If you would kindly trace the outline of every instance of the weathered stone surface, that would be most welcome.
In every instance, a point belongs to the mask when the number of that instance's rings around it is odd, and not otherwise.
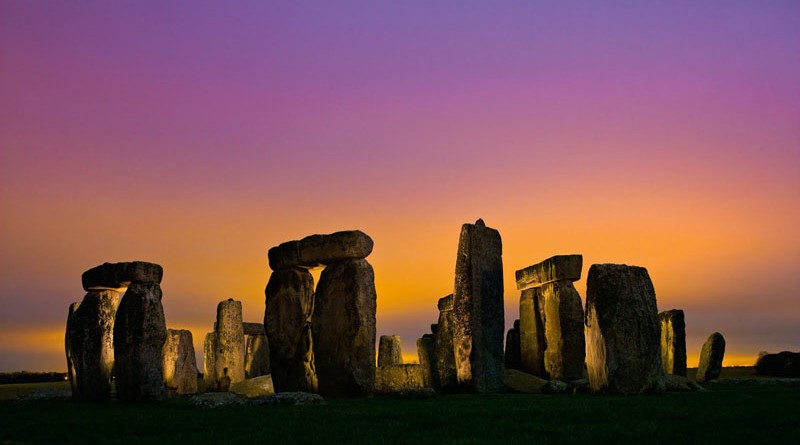
[[[542,386],[546,384],[547,380],[541,378],[515,369],[506,369],[504,373],[506,385],[509,391],[523,393],[539,393]]]
[[[424,372],[421,365],[417,364],[407,364],[403,365],[394,365],[384,366],[376,368],[375,377],[375,385],[374,390],[375,394],[390,394],[408,390],[418,390],[426,387],[424,380]]]
[[[270,375],[265,375],[230,384],[230,392],[234,393],[241,397],[251,398],[275,395],[275,392],[272,379]]]
[[[314,283],[312,275],[306,269],[292,268],[272,272],[265,290],[266,306],[264,324],[267,334],[270,352],[270,370],[276,390],[280,392],[291,391],[317,392],[318,384],[312,344],[311,319],[314,302]]]
[[[434,337],[434,345],[436,380],[438,386],[437,389],[447,392],[452,392],[456,390],[458,386],[457,375],[455,365],[455,359],[453,339],[453,296],[452,294],[442,298],[438,302],[438,306],[440,311],[437,331]]]
[[[661,348],[662,364],[665,374],[669,375],[672,374],[682,376],[686,376],[686,347],[685,330],[684,311],[677,309],[665,311],[658,314],[661,337]]]
[[[217,391],[218,387],[216,377],[216,331],[207,333],[204,339],[204,383],[206,391]]]
[[[435,340],[433,334],[424,334],[421,338],[417,340],[417,348],[419,363],[423,372],[423,380],[426,387],[436,388],[439,386],[436,377],[437,375],[435,367],[436,360],[435,353]]]
[[[88,270],[82,274],[82,283],[85,290],[121,289],[127,287],[133,282],[156,284],[160,284],[163,274],[163,268],[158,264],[139,261],[134,262],[112,263],[105,263]]]
[[[503,344],[504,328],[502,243],[499,231],[485,226],[481,219],[474,224],[464,224],[461,231],[456,265],[454,303],[454,345],[456,369],[459,384],[467,390],[481,392],[501,392],[505,390],[503,367]]]
[[[514,320],[514,327],[508,331],[506,338],[504,362],[505,369],[519,369],[521,364],[520,335],[520,320]]]
[[[74,314],[81,303],[76,302],[69,305],[65,336],[65,350],[67,362],[67,374],[72,394],[75,393],[76,389],[75,372],[75,360],[71,351],[70,338],[70,332],[73,327]]]
[[[115,315],[119,304],[119,293],[113,290],[89,291],[68,319],[69,329],[67,336],[69,340],[68,354],[74,367],[73,399],[82,402],[91,402],[106,401],[110,399],[112,373],[115,365],[114,336]]]
[[[265,326],[261,323],[243,322],[243,331],[244,335],[248,336],[255,335],[266,335]]]
[[[196,360],[191,332],[187,330],[181,330],[167,329],[167,336],[163,348],[163,363],[164,381],[168,392],[178,394],[196,394],[198,389]]]
[[[660,352],[660,330],[657,317],[657,308],[655,292],[647,270],[641,267],[610,264],[594,264],[589,270],[587,281],[587,304],[585,317],[586,349],[586,361],[590,386],[594,392],[629,394],[663,391],[665,385]]]
[[[523,290],[534,287],[538,287],[551,282],[566,280],[567,281],[576,281],[580,279],[582,268],[582,255],[560,255],[554,256],[540,263],[516,271],[516,282],[518,290]]]
[[[374,280],[374,272],[372,267],[365,259],[354,259],[332,264],[323,270],[318,287],[314,309],[312,329],[316,369],[319,380],[319,393],[326,397],[354,397],[371,395],[374,387],[376,356],[375,340],[376,334],[376,294]]]
[[[698,367],[695,380],[699,383],[718,379],[721,372],[726,343],[722,334],[715,332],[709,336],[702,348]]]
[[[551,380],[544,384],[540,389],[543,394],[567,394],[572,392],[572,386],[566,382],[559,380]]]
[[[533,375],[544,378],[549,377],[545,369],[544,357],[546,348],[545,323],[545,306],[544,297],[540,288],[531,288],[521,291],[520,304],[520,370]]]
[[[755,369],[758,374],[777,377],[794,378],[800,377],[800,352],[783,351],[775,354],[761,353],[755,365]]]
[[[229,299],[219,303],[217,309],[215,375],[219,391],[227,391],[231,384],[241,381],[245,379],[244,367],[245,355],[245,345],[242,321],[242,305],[240,301]]]
[[[316,267],[322,265],[329,265],[346,259],[364,259],[373,251],[373,240],[366,234],[358,230],[337,232],[326,235],[312,235],[297,241],[290,241],[270,249],[268,253],[270,267],[275,271],[293,267]]]
[[[665,385],[667,391],[679,392],[702,391],[705,389],[695,382],[685,376],[670,374],[665,374]]]
[[[557,281],[545,284],[540,289],[544,302],[545,349],[544,358],[545,370],[551,379],[555,380],[570,381],[582,378],[585,358],[584,316],[581,298],[573,285],[571,281]]]
[[[166,397],[163,374],[162,349],[167,336],[163,309],[161,301],[162,291],[158,283],[148,283],[132,282],[128,288],[119,305],[114,326],[115,380],[117,395],[121,401],[145,401],[162,400]]]
[[[269,343],[265,334],[247,335],[247,341],[245,359],[245,374],[246,380],[265,375],[270,374],[270,356]]]
[[[385,335],[380,337],[379,341],[378,358],[378,366],[386,366],[403,364],[401,345],[401,338],[397,335]]]

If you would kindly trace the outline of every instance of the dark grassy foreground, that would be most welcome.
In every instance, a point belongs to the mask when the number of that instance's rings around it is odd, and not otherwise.
[[[680,444],[684,443],[725,444],[800,443],[800,387],[758,385],[717,387],[701,393],[671,393],[663,396],[621,397],[504,394],[500,395],[454,395],[425,400],[401,400],[379,397],[368,400],[332,400],[323,406],[305,406],[196,408],[181,400],[152,405],[129,405],[118,403],[86,405],[60,401],[0,401],[0,443],[105,443],[200,444],[257,443],[261,444],[344,443],[413,443],[462,444],[485,443],[657,443]]]

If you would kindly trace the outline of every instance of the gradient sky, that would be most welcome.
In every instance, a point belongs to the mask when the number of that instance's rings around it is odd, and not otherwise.
[[[459,225],[481,218],[501,232],[504,244],[506,327],[519,315],[513,272],[555,254],[583,253],[584,278],[575,285],[585,298],[585,272],[590,264],[611,262],[647,266],[655,285],[659,309],[685,309],[690,366],[695,366],[701,343],[716,330],[728,338],[726,364],[751,364],[760,350],[800,350],[800,3],[796,1],[472,1],[204,2],[0,1],[0,371],[64,370],[63,333],[69,303],[82,300],[81,272],[105,261],[146,260],[164,265],[163,298],[168,327],[192,329],[198,352],[204,334],[212,329],[217,301],[231,297],[243,300],[246,321],[263,320],[268,247],[311,234],[358,228],[373,236],[378,309],[378,334],[401,334],[407,356],[415,355],[415,341],[437,319],[436,300],[452,291]]]

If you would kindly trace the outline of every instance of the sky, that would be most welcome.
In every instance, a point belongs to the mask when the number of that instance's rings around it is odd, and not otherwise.
[[[659,310],[681,308],[686,314],[689,366],[696,366],[700,346],[716,330],[727,338],[726,365],[751,364],[760,351],[800,350],[800,3],[793,1],[420,1],[386,2],[35,1],[0,1],[0,371],[66,371],[63,338],[68,305],[83,298],[80,273],[103,262],[147,260],[164,266],[163,301],[168,327],[191,329],[200,361],[203,336],[212,329],[217,302],[231,297],[243,301],[245,321],[263,321],[268,248],[312,234],[359,228],[374,239],[378,335],[400,334],[407,360],[415,358],[415,341],[437,320],[436,300],[452,291],[460,225],[481,218],[502,235],[507,329],[519,313],[513,272],[557,254],[583,254],[585,274],[575,285],[585,302],[585,275],[592,263],[621,263],[647,267],[654,284]]]

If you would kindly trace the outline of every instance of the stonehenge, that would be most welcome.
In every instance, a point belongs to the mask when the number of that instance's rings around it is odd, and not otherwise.
[[[365,259],[373,250],[373,240],[363,232],[356,230],[342,231],[326,235],[312,235],[297,241],[290,241],[270,249],[268,253],[270,268],[274,271],[295,267],[312,268],[324,265],[328,266],[344,260],[355,259]]]
[[[264,331],[263,325],[259,324],[261,327],[261,333],[253,334],[248,334],[248,330],[246,329],[247,323],[245,323],[245,338],[246,342],[245,363],[245,378],[249,379],[270,374],[270,356],[269,343],[266,335]]]
[[[88,290],[80,304],[71,304],[67,324],[66,343],[69,368],[73,374],[72,381],[73,400],[81,402],[102,402],[111,399],[112,377],[115,366],[115,320],[120,298],[117,289]]]
[[[227,391],[231,384],[245,379],[244,363],[245,359],[245,351],[244,332],[242,322],[242,305],[240,301],[229,299],[219,303],[217,309],[217,317],[214,346],[215,356],[214,377],[218,391]]]
[[[661,336],[661,348],[662,364],[665,374],[672,375],[686,376],[686,343],[685,330],[684,311],[677,309],[665,311],[658,314]]]
[[[378,358],[378,366],[398,365],[403,364],[400,336],[394,335],[385,335],[380,337],[379,341]]]
[[[417,340],[417,350],[419,362],[422,369],[425,386],[437,389],[439,385],[437,381],[435,369],[435,345],[434,334],[425,334]]]
[[[718,379],[722,369],[722,364],[724,356],[726,343],[724,337],[719,332],[715,332],[708,337],[702,347],[697,371],[695,379],[699,384],[710,380],[714,380]]]
[[[216,331],[213,331],[206,334],[204,341],[204,384],[206,391],[217,391],[216,370]]]
[[[520,336],[520,319],[514,321],[513,327],[509,329],[506,338],[504,361],[505,370],[514,369],[519,369],[521,361]]]
[[[439,316],[436,331],[434,335],[434,365],[437,385],[442,391],[451,392],[457,389],[458,384],[455,361],[455,356],[453,338],[453,318],[454,294],[439,298],[437,305],[439,312]]]
[[[167,329],[167,336],[163,348],[163,364],[164,380],[168,394],[192,394],[197,393],[198,389],[197,380],[197,368],[192,335],[190,331],[186,330],[181,330]]]
[[[67,375],[71,390],[73,394],[76,392],[75,363],[75,361],[72,355],[70,340],[70,331],[73,327],[74,314],[81,303],[75,302],[70,305],[69,307],[66,326],[65,339],[65,348],[67,363]]]

